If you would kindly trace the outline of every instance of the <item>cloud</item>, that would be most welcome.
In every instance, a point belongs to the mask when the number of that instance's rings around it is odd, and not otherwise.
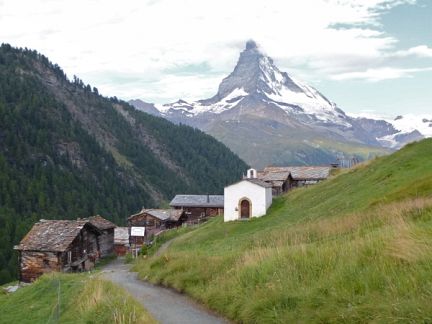
[[[351,72],[338,74],[332,76],[331,79],[340,81],[344,80],[364,80],[372,82],[376,82],[384,80],[412,77],[414,73],[432,71],[432,67],[420,68],[402,68],[382,67],[384,68],[369,69],[362,71]]]
[[[401,50],[391,54],[391,56],[398,57],[403,57],[414,56],[426,58],[432,58],[432,48],[431,48],[426,45],[418,45],[420,46],[413,47],[406,50]]]
[[[44,0],[4,0],[0,16],[0,39],[13,45],[37,49],[64,68],[68,75],[76,74],[86,82],[104,90],[107,95],[120,96],[128,99],[139,94],[142,99],[152,98],[161,102],[186,95],[200,99],[216,89],[220,79],[232,70],[247,39],[255,39],[284,71],[302,66],[300,73],[310,79],[322,79],[329,75],[341,75],[355,72],[359,66],[372,69],[383,63],[388,52],[393,51],[397,40],[380,29],[380,17],[393,7],[403,4],[413,4],[414,0],[378,0],[356,1],[324,0],[273,0],[269,1],[253,0],[164,0],[154,1],[130,0],[124,3],[112,0],[77,0],[72,2],[65,0],[48,1]],[[115,74],[133,76],[133,80],[122,79]],[[414,51],[428,53],[428,49],[420,48]],[[195,71],[195,75],[186,71]]]

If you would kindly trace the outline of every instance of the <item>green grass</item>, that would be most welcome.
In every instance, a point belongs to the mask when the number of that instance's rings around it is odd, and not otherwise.
[[[114,254],[110,255],[109,255],[102,258],[97,261],[95,269],[98,270],[102,269],[103,267],[112,262],[112,261],[117,259],[117,256]]]
[[[143,246],[141,253],[146,256],[150,256],[154,255],[161,246],[165,243],[181,235],[192,231],[198,227],[195,226],[190,226],[186,227],[183,227],[175,228],[167,230],[159,235],[154,237],[153,244],[149,247],[147,247]]]
[[[110,282],[101,279],[99,274],[62,274],[56,273],[43,276],[31,285],[21,288],[17,292],[9,294],[0,294],[0,323],[57,323],[57,311],[58,287],[60,282],[60,312],[59,323],[155,323],[157,322],[129,295],[124,290]]]
[[[238,322],[248,323],[369,322],[387,323],[396,322],[432,322],[432,193],[432,140],[430,139],[406,147],[390,156],[381,157],[312,187],[295,190],[275,200],[267,216],[245,222],[224,223],[220,216],[193,231],[177,238],[161,256],[140,260],[136,267],[142,277],[187,293],[211,308]]]

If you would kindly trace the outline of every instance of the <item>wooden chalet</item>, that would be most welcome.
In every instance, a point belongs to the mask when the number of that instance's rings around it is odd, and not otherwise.
[[[63,272],[81,271],[88,270],[93,268],[98,257],[98,236],[102,234],[99,229],[86,220],[41,220],[32,227],[32,228],[18,245],[13,248],[19,252],[19,280],[25,282],[32,282],[40,276],[45,273],[56,271]]]
[[[127,227],[117,227],[115,228],[114,229],[114,250],[116,255],[118,256],[122,256],[126,255],[129,251],[130,249],[129,228]]]
[[[224,208],[224,195],[176,195],[170,203],[171,207],[177,210],[184,210],[188,219],[188,222],[193,222],[202,219],[223,214]]]
[[[98,244],[100,256],[101,258],[109,256],[114,253],[114,230],[116,227],[116,225],[99,215],[98,215],[83,219],[86,220],[96,227],[101,231],[101,235],[98,236]]]
[[[276,172],[267,172],[262,174],[258,173],[258,178],[263,181],[271,185],[272,187],[272,195],[277,196],[287,191],[294,186],[294,179],[289,171],[280,171]]]
[[[132,215],[128,218],[128,224],[129,228],[134,227],[145,227],[145,237],[143,238],[139,237],[135,238],[130,238],[134,240],[134,241],[130,243],[141,245],[145,242],[149,240],[155,235],[163,230],[180,226],[188,218],[183,210],[167,209],[142,209],[139,213]]]
[[[315,184],[327,179],[329,177],[332,166],[295,166],[293,167],[267,167],[262,171],[258,172],[257,177],[266,182],[272,184],[273,196],[279,195],[287,191],[292,188]]]

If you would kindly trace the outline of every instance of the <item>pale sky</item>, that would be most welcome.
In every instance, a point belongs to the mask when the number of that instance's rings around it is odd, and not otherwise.
[[[35,49],[63,68],[70,78],[75,74],[85,82],[97,87],[104,96],[116,96],[125,100],[138,98],[155,103],[167,103],[178,99],[193,100],[204,99],[214,95],[221,80],[231,72],[247,39],[254,39],[274,60],[280,69],[314,86],[346,112],[358,113],[365,112],[386,115],[432,112],[432,0],[268,0],[264,1],[250,0],[127,0],[123,1],[81,0],[0,0],[0,42]]]

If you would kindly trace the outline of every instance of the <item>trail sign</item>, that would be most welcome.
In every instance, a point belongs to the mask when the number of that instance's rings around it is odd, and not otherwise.
[[[143,237],[145,234],[145,227],[131,227],[131,236],[138,236]]]

